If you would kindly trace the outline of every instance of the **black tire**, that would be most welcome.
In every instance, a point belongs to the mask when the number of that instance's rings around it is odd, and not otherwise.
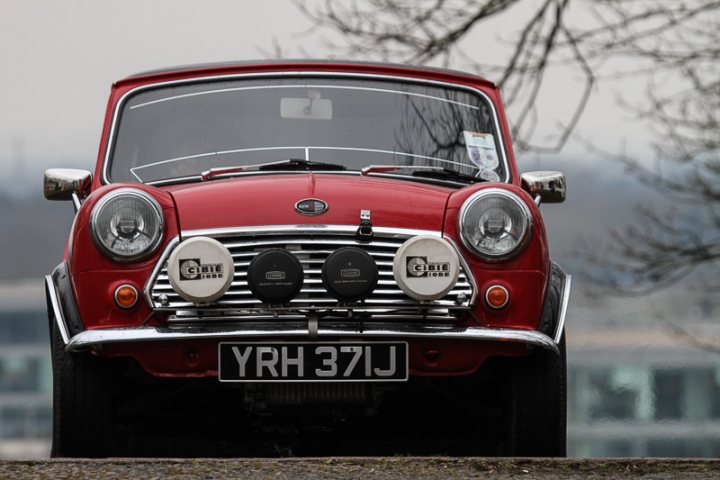
[[[507,372],[507,404],[505,454],[511,456],[552,457],[566,457],[566,359],[565,338],[564,333],[559,345],[560,355],[550,351],[537,351],[524,358],[513,360]]]
[[[53,405],[53,432],[51,457],[102,457],[110,455],[111,449],[113,418],[112,389],[115,382],[107,360],[96,356],[88,352],[72,353],[65,351],[65,346],[55,321],[51,318],[52,326]]]

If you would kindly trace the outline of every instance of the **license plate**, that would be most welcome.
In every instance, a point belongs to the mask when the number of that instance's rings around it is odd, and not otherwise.
[[[248,343],[223,342],[219,344],[219,361],[218,374],[220,382],[295,382],[360,381],[406,381],[408,377],[408,344],[404,342],[350,342],[346,343],[326,342]]]

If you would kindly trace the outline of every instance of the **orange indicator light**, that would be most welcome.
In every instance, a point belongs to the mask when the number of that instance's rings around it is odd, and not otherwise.
[[[491,308],[498,309],[505,307],[509,301],[509,294],[508,290],[504,287],[499,285],[493,285],[487,289],[485,297],[487,303]]]
[[[137,302],[138,298],[138,293],[136,288],[131,285],[125,284],[120,286],[115,290],[114,297],[117,304],[119,307],[126,309],[132,308]]]

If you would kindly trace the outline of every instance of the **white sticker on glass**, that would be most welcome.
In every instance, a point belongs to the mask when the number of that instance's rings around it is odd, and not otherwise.
[[[482,170],[478,175],[478,176],[486,181],[491,182],[497,182],[501,181],[499,176],[495,171],[491,170]]]
[[[467,131],[463,131],[468,155],[473,163],[482,169],[487,170],[493,170],[499,166],[499,157],[496,148],[494,138],[492,134],[486,133]]]

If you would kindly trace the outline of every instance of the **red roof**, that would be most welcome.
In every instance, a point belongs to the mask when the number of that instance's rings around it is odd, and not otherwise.
[[[363,73],[372,73],[405,76],[418,76],[431,79],[479,83],[491,88],[496,88],[494,83],[479,76],[464,72],[425,66],[337,60],[257,60],[226,63],[209,63],[174,67],[142,72],[130,76],[115,83],[118,84],[151,82],[155,81],[202,76],[224,75],[237,73],[254,72],[306,71],[329,71]]]

